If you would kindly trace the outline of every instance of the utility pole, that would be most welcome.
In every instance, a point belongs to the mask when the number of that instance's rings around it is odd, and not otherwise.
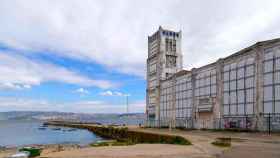
[[[129,112],[128,99],[128,95],[126,95],[126,111],[127,115]]]

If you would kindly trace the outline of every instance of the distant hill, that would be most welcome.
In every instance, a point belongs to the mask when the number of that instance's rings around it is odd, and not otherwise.
[[[77,113],[57,112],[52,112],[32,111],[12,111],[8,112],[0,112],[0,120],[65,120],[70,121],[95,122],[114,122],[114,120],[137,120],[141,121],[145,119],[146,115],[143,113],[139,113],[119,114],[95,114]]]

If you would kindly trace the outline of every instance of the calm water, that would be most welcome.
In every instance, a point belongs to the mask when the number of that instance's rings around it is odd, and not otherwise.
[[[10,147],[27,145],[34,144],[52,144],[69,143],[73,143],[83,145],[85,145],[98,140],[99,140],[103,139],[86,130],[81,130],[79,129],[75,131],[63,131],[63,130],[64,129],[69,129],[69,128],[61,128],[62,130],[56,130],[52,130],[53,127],[49,127],[44,130],[40,130],[38,129],[42,124],[42,122],[36,121],[0,121],[0,146],[5,146]]]

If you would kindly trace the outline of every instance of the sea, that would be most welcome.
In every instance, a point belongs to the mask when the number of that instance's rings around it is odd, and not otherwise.
[[[71,144],[86,145],[99,140],[102,140],[102,138],[89,131],[81,129],[73,129],[65,127],[59,127],[61,129],[57,129],[58,127],[54,127],[50,126],[46,128],[40,128],[43,123],[42,121],[18,120],[0,120],[0,147],[16,147],[30,145],[36,145],[59,144]]]
[[[39,120],[0,120],[0,147],[16,147],[30,145],[36,145],[59,144],[77,144],[82,146],[99,141],[104,139],[87,130],[81,129],[77,129],[73,130],[72,128],[62,127],[58,130],[54,127],[50,126],[44,129],[40,128],[44,122]],[[140,118],[118,118],[104,117],[102,118],[98,118],[94,119],[94,123],[95,122],[101,123],[105,125],[112,124],[122,125],[125,124],[132,125],[136,125],[143,124],[144,120]]]

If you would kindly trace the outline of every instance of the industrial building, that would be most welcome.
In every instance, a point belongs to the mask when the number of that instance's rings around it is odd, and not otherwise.
[[[237,128],[263,131],[268,130],[280,130],[280,39],[276,39],[259,42],[251,46],[224,58],[222,58],[213,63],[198,68],[194,68],[189,71],[182,68],[182,56],[181,43],[182,35],[181,31],[176,32],[159,27],[159,30],[152,35],[148,37],[147,81],[146,94],[146,102],[147,126],[156,127],[167,127],[174,128],[179,127],[201,129],[214,129]]]

